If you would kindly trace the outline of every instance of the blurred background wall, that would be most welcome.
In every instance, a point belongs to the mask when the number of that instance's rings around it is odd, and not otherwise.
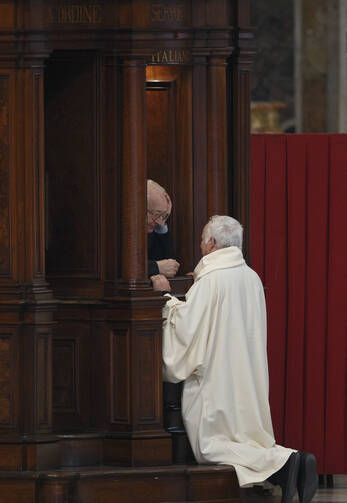
[[[251,21],[255,31],[257,53],[253,69],[252,96],[252,132],[347,132],[347,0],[251,0]]]

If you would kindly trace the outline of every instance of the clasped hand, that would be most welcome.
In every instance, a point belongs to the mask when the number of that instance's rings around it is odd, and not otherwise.
[[[156,275],[154,275],[150,277],[151,282],[152,280],[153,289],[156,291],[164,291],[168,292],[171,291],[171,287],[167,279],[164,275],[160,274]]]
[[[165,276],[169,278],[173,278],[176,275],[180,265],[176,260],[172,259],[167,259],[158,261],[157,262],[160,274]]]

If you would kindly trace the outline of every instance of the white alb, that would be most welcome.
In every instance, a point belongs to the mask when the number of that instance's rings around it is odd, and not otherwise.
[[[241,251],[233,246],[212,252],[201,259],[194,272],[195,282],[187,293],[185,303],[172,296],[164,308],[163,346],[164,380],[171,382],[185,381],[182,399],[182,415],[194,454],[198,462],[231,465],[235,467],[240,486],[246,486],[264,481],[283,466],[293,450],[275,444],[268,398],[268,372],[266,342],[266,310],[262,283],[256,273],[246,265]]]

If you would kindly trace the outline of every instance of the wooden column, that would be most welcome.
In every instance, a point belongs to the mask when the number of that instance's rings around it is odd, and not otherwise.
[[[122,62],[122,184],[121,245],[122,249],[121,280],[117,296],[110,300],[110,309],[106,314],[108,321],[107,326],[100,325],[100,334],[106,345],[107,350],[97,351],[107,370],[108,403],[106,412],[108,433],[104,442],[104,463],[109,464],[139,466],[171,464],[171,437],[163,428],[162,383],[162,348],[161,339],[163,298],[150,287],[146,272],[147,254],[147,228],[145,120],[145,67],[143,59],[129,58]]]
[[[253,37],[252,31],[249,25],[250,21],[250,11],[249,0],[237,3],[237,23],[240,27],[236,41],[235,52],[231,60],[231,79],[230,91],[232,95],[230,101],[232,116],[230,121],[232,125],[232,165],[231,206],[230,210],[232,215],[241,222],[244,228],[243,250],[245,258],[249,257],[250,215],[250,96],[251,68],[255,52],[252,45]]]
[[[0,293],[1,297],[0,318],[0,469],[11,470],[44,469],[59,466],[57,439],[51,435],[52,417],[52,369],[51,354],[54,304],[51,293],[45,280],[44,238],[44,165],[43,72],[43,58],[21,53],[16,60],[0,58],[0,166],[1,182],[0,205],[1,217],[0,240],[1,255],[0,268]]]
[[[147,191],[146,184],[146,140],[145,117],[145,64],[142,59],[124,59],[122,70],[123,74],[122,103],[123,111],[122,134],[122,144],[123,148],[122,157],[122,239],[122,266],[121,275],[124,282],[132,289],[143,283],[146,278],[147,246],[146,234],[147,230],[146,216],[147,200],[146,195]]]
[[[193,62],[193,86],[192,101],[193,109],[193,148],[194,154],[193,158],[195,175],[193,179],[194,215],[194,224],[193,228],[194,234],[194,268],[201,257],[200,243],[202,230],[207,221],[207,207],[206,203],[207,185],[208,162],[207,155],[207,109],[208,105],[207,92],[207,58],[204,50],[201,55],[195,50]]]
[[[223,215],[227,214],[228,206],[228,181],[227,150],[227,119],[226,66],[227,66],[225,57],[213,56],[208,58],[207,77],[207,94],[208,98],[207,103],[207,161],[208,165],[207,178],[207,212],[209,217],[215,214]]]

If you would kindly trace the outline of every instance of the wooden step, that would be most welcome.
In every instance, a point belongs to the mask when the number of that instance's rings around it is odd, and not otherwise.
[[[0,502],[15,503],[75,503],[163,503],[210,502],[226,503],[230,501],[240,502],[240,491],[235,471],[232,467],[208,465],[198,465],[192,466],[184,465],[167,467],[133,468],[120,468],[105,466],[38,472],[0,472]]]

